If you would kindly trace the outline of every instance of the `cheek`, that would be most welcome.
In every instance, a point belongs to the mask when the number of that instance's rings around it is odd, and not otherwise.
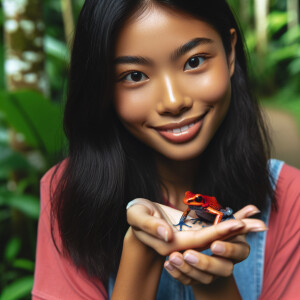
[[[195,80],[194,86],[196,86],[198,91],[193,95],[194,99],[199,99],[209,105],[214,105],[221,104],[225,101],[230,97],[230,91],[231,87],[230,76],[229,71],[227,65],[221,66],[219,64],[219,68],[212,68],[211,71],[204,74]]]
[[[140,91],[134,90],[128,90],[120,89],[116,88],[115,101],[115,108],[117,113],[122,121],[128,125],[139,123],[139,124],[145,122],[151,109],[151,101],[145,97],[145,93],[140,88]]]

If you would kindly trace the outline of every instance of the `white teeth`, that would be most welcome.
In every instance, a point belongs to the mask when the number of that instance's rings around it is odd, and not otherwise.
[[[182,131],[180,132],[188,130],[189,126],[185,126],[180,129]]]
[[[187,130],[195,125],[195,123],[191,123],[190,125],[186,125],[180,128],[166,130],[168,131],[166,132],[173,133],[177,134],[183,132]]]
[[[187,130],[195,125],[195,123],[190,123],[192,124],[186,125],[180,128],[169,129],[165,130],[169,133],[172,133],[176,134],[187,131]]]

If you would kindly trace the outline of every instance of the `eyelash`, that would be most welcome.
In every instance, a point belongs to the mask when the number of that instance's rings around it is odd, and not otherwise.
[[[187,66],[187,65],[191,60],[195,58],[202,59],[203,61],[199,63],[199,65],[195,67],[190,67],[192,68],[188,69],[187,70],[193,70],[197,69],[207,60],[208,56],[203,54],[199,55],[198,55],[190,57],[186,62],[184,66],[184,71],[186,71],[186,66]]]
[[[142,81],[127,80],[126,78],[129,76],[134,74],[135,73],[139,74],[140,75],[145,77],[145,79],[143,81],[146,79],[150,78],[142,72],[140,71],[131,71],[126,73],[118,80],[121,81],[125,81],[129,82],[138,83]]]
[[[145,79],[149,79],[149,77],[142,72],[140,71],[131,71],[126,73],[117,81],[125,81],[133,83],[139,83],[145,81]],[[202,54],[200,55],[193,56],[188,59],[184,65],[184,71],[186,71],[186,65],[193,59],[195,58],[202,59],[203,61],[199,63],[199,65],[193,68],[192,66],[190,69],[187,69],[188,70],[194,70],[199,68],[206,60],[208,58],[207,55]],[[129,76],[134,74],[135,73],[143,77],[144,75],[144,80],[139,80],[137,81],[125,79]]]

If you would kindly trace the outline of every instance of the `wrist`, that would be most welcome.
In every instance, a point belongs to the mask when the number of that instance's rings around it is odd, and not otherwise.
[[[141,242],[135,235],[131,227],[130,227],[125,235],[123,245],[122,255],[112,299],[131,299],[129,300],[138,299],[155,299],[155,297],[162,269],[165,258],[161,256],[154,250]]]
[[[232,275],[228,277],[220,277],[218,278],[210,284],[206,285],[202,284],[200,285],[193,286],[194,295],[196,300],[200,299],[203,300],[207,299],[211,300],[216,299],[228,299],[237,300],[241,299],[238,289],[236,285],[235,280],[233,275]]]
[[[163,261],[166,259],[160,255],[152,248],[148,246],[139,240],[136,236],[133,229],[130,226],[124,238],[123,245],[123,251],[129,252],[134,254],[137,260],[140,256],[143,260],[151,260],[155,259]]]

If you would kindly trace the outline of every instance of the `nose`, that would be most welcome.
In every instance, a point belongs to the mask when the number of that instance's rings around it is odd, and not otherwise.
[[[157,104],[157,112],[160,114],[165,114],[178,115],[191,108],[193,103],[191,98],[185,95],[181,90],[176,84],[175,80],[174,80],[169,76],[165,76],[162,81],[162,88],[159,100]]]

